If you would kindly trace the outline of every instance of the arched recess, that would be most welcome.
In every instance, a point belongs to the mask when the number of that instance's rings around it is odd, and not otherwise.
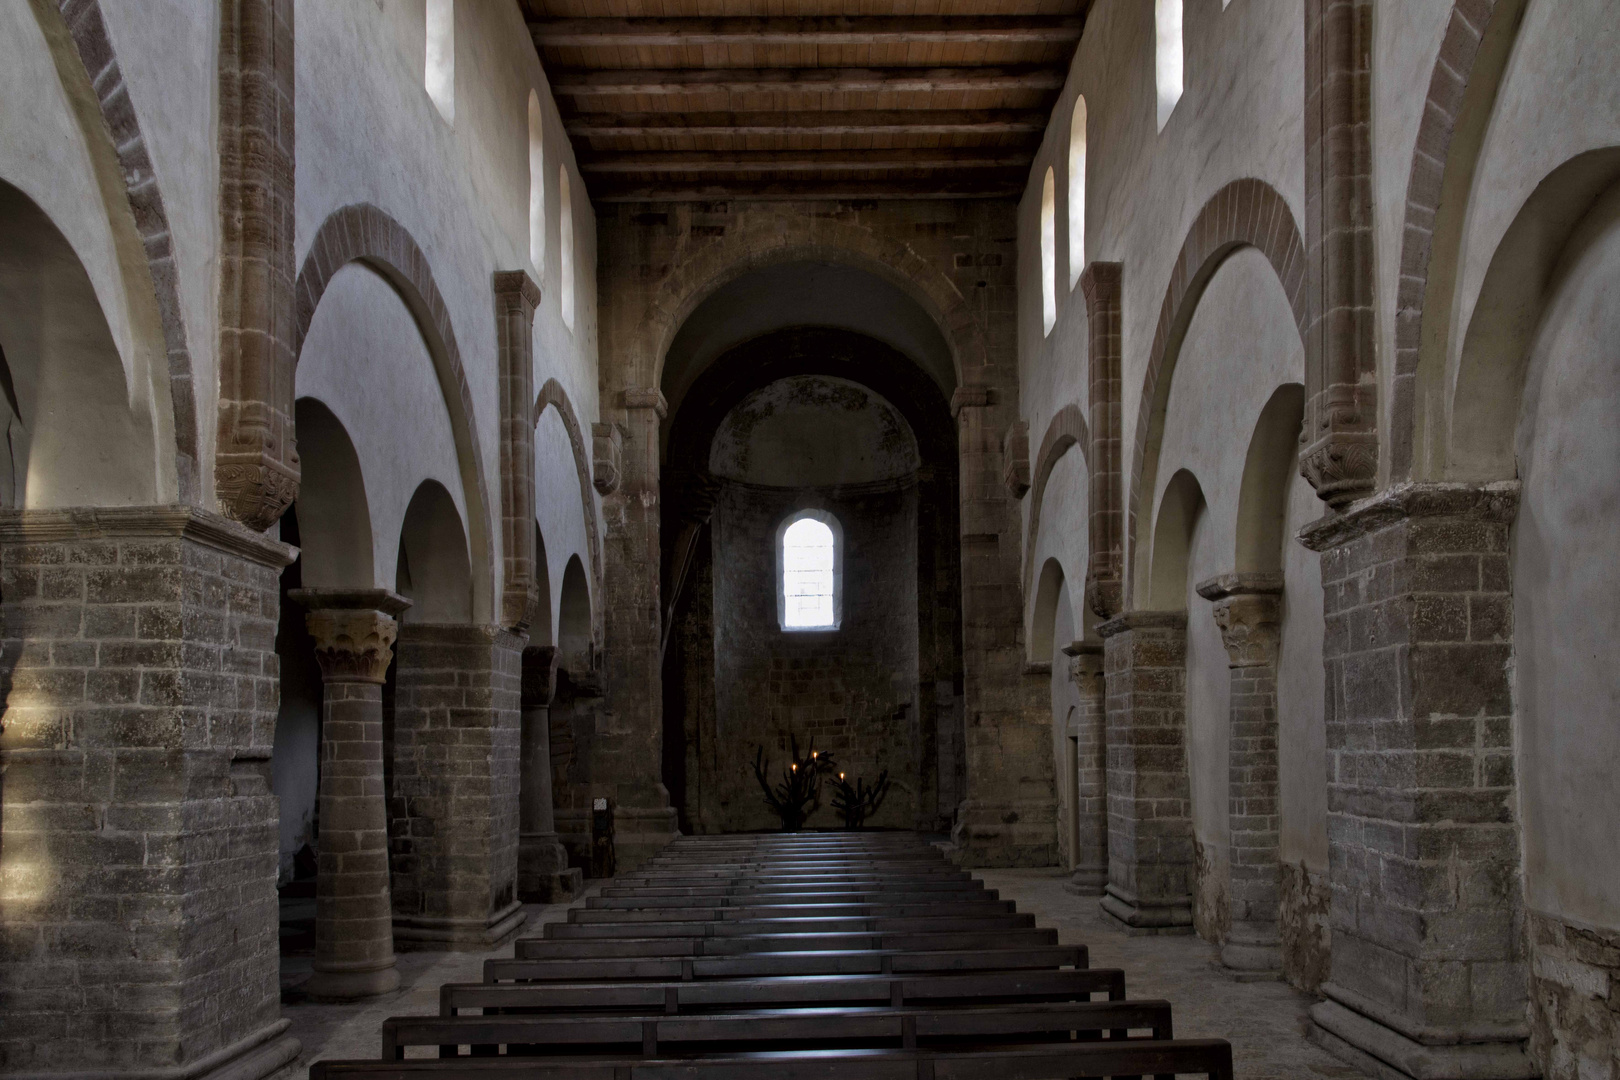
[[[1190,471],[1182,469],[1172,477],[1161,500],[1153,536],[1153,552],[1148,607],[1154,610],[1185,611],[1188,603],[1188,566],[1193,532],[1205,504],[1201,486]]]
[[[401,617],[402,622],[467,624],[472,618],[471,578],[465,533],[454,501],[443,485],[432,479],[421,482],[408,505],[401,529],[394,590],[414,602]]]
[[[1306,322],[1305,269],[1302,236],[1285,199],[1261,179],[1240,179],[1225,186],[1204,205],[1190,227],[1172,271],[1155,332],[1143,385],[1135,430],[1132,468],[1128,496],[1127,545],[1131,593],[1126,606],[1139,606],[1136,599],[1150,591],[1149,563],[1139,556],[1139,519],[1148,514],[1155,487],[1171,383],[1189,324],[1209,281],[1227,258],[1244,247],[1254,247],[1266,257],[1285,291],[1302,341]],[[1151,582],[1157,582],[1157,544]],[[1184,596],[1174,607],[1185,606]]]
[[[1392,482],[1412,478],[1424,436],[1419,430],[1428,411],[1418,404],[1441,380],[1449,350],[1453,298],[1467,208],[1485,133],[1528,0],[1455,0],[1434,66],[1418,132],[1407,187],[1396,302],[1394,365],[1385,443]]]
[[[1298,442],[1303,418],[1304,388],[1300,383],[1287,383],[1277,388],[1263,408],[1249,442],[1238,503],[1234,568],[1239,573],[1281,573],[1283,542],[1290,487],[1297,470]]]
[[[582,563],[576,554],[571,556],[564,573],[559,605],[557,641],[560,665],[572,673],[582,673],[590,671],[592,664],[592,599]]]
[[[677,332],[692,312],[713,292],[747,273],[780,263],[797,261],[838,263],[868,270],[901,288],[936,320],[951,347],[958,384],[984,381],[975,373],[988,365],[988,349],[981,326],[960,291],[945,273],[922,258],[904,243],[879,236],[864,227],[819,216],[771,214],[748,219],[745,224],[684,252],[679,266],[666,278],[643,312],[634,346],[648,352],[630,356],[629,371],[645,373],[645,386],[661,385],[664,361]]]
[[[1515,444],[1533,340],[1561,274],[1582,245],[1620,197],[1620,146],[1585,152],[1559,166],[1536,187],[1504,235],[1489,265],[1459,354],[1449,409],[1449,436],[1439,448],[1438,478],[1469,481],[1512,479],[1517,475]]]
[[[1024,592],[1028,597],[1033,582],[1035,547],[1039,534],[1042,510],[1047,483],[1056,464],[1071,448],[1078,447],[1089,472],[1090,465],[1089,456],[1090,440],[1087,424],[1078,405],[1070,403],[1059,410],[1052,418],[1042,439],[1034,464],[1030,495],[1030,516],[1025,538],[1024,565]],[[1030,656],[1039,659],[1046,655],[1032,648]]]
[[[147,395],[131,392],[122,359],[91,279],[72,246],[42,208],[15,186],[0,182],[0,404],[0,504],[21,509],[154,504],[163,488],[163,464]]]
[[[341,421],[322,403],[310,397],[295,402],[295,416],[305,474],[296,503],[301,553],[302,586],[332,588],[373,588],[375,583],[370,512],[359,457]]]
[[[121,273],[131,287],[126,290],[133,323],[161,333],[167,369],[154,379],[154,423],[160,449],[173,442],[173,476],[163,478],[183,503],[195,503],[200,499],[198,418],[191,358],[180,299],[172,233],[162,193],[131,96],[97,0],[69,5],[62,0],[59,11],[42,2],[31,5],[43,29],[68,101],[76,114],[106,206]]]
[[[323,293],[343,266],[358,260],[383,276],[398,293],[415,320],[430,354],[450,419],[467,509],[474,619],[481,622],[494,620],[494,557],[489,494],[470,393],[449,312],[434,279],[425,253],[401,224],[376,207],[362,202],[334,211],[319,227],[298,275],[295,354],[299,353]]]
[[[1042,567],[1033,607],[1032,622],[1028,636],[1029,646],[1029,660],[1036,663],[1051,663],[1055,645],[1062,644],[1054,640],[1054,628],[1059,620],[1059,605],[1069,603],[1063,569],[1056,558],[1048,558]],[[1072,608],[1068,620],[1072,627]]]
[[[555,378],[548,378],[537,395],[532,415],[532,424],[537,427],[546,407],[555,407],[565,427],[574,459],[589,550],[591,588],[589,592],[593,606],[589,610],[592,640],[598,642],[603,623],[601,610],[603,573],[601,550],[590,464],[579,420],[565,389]]]

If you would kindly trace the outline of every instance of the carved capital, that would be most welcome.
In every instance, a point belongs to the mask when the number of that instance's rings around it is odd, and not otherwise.
[[[525,709],[550,707],[557,691],[559,667],[559,649],[555,646],[531,646],[524,649],[522,656],[521,705]]]
[[[1220,631],[1232,667],[1251,667],[1275,665],[1280,643],[1280,597],[1283,586],[1281,575],[1274,573],[1238,573],[1218,576],[1199,583],[1197,590],[1200,596],[1214,603],[1213,614]]]
[[[1011,425],[1003,441],[1003,481],[1014,497],[1020,499],[1029,491],[1031,484],[1031,472],[1028,423],[1020,418]]]
[[[1104,694],[1104,645],[1100,642],[1078,640],[1060,650],[1069,658],[1069,678],[1085,698],[1100,699]]]
[[[516,311],[530,318],[538,306],[542,296],[541,289],[526,270],[498,271],[493,273],[492,284],[499,311],[503,314]]]
[[[1085,583],[1085,600],[1091,611],[1101,619],[1111,619],[1123,610],[1123,585],[1118,576],[1094,576]]]
[[[411,601],[388,590],[297,589],[289,592],[289,598],[306,609],[306,626],[315,643],[315,652],[324,680],[331,682],[364,682],[381,684],[385,679],[398,629],[395,617],[410,607]]]
[[[622,406],[628,410],[652,409],[660,420],[667,418],[668,412],[668,402],[659,388],[636,387],[623,390],[621,396]]]
[[[593,486],[601,495],[608,495],[618,489],[622,479],[623,434],[616,424],[608,423],[593,423],[591,427],[592,443],[592,460]]]
[[[1336,425],[1331,419],[1325,422],[1317,438],[1303,445],[1300,457],[1300,474],[1310,482],[1320,498],[1335,509],[1342,509],[1350,503],[1371,493],[1376,483],[1379,451],[1377,433],[1366,428],[1359,420],[1347,418]]]
[[[957,387],[952,396],[950,406],[953,417],[957,416],[964,408],[983,408],[992,404],[992,392],[989,386],[974,384],[965,384]]]
[[[216,491],[222,514],[257,531],[264,531],[277,521],[297,497],[300,481],[297,453],[290,453],[290,464],[280,460],[268,450],[253,450],[240,453],[221,453],[217,455],[215,473]]]

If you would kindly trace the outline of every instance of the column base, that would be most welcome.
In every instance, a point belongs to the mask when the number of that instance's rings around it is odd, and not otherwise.
[[[546,833],[521,834],[519,844],[518,898],[522,901],[536,903],[561,903],[573,900],[583,890],[583,871],[568,866],[568,855],[556,832]]]
[[[394,917],[392,930],[397,951],[487,951],[498,947],[521,930],[528,920],[520,902],[516,900],[483,919],[473,918]]]
[[[952,836],[952,860],[964,868],[1024,867],[1049,867],[1058,864],[1055,824],[1055,805],[1051,803],[1011,804],[990,804],[967,799],[960,806]]]
[[[1101,896],[1105,894],[1107,881],[1107,866],[1083,866],[1074,870],[1070,878],[1063,886],[1064,891],[1072,895],[1081,896]]]
[[[1281,942],[1276,924],[1234,923],[1220,952],[1220,961],[1230,974],[1242,981],[1264,981],[1282,978]]]
[[[1127,934],[1134,936],[1167,935],[1190,935],[1194,932],[1191,896],[1145,899],[1109,883],[1106,887],[1100,906],[1104,914],[1114,919]]]
[[[1380,1080],[1536,1080],[1542,1073],[1526,1052],[1525,1039],[1483,1042],[1422,1043],[1339,1002],[1330,999],[1311,1007],[1307,1038],[1336,1057]]]
[[[385,966],[366,970],[316,970],[299,989],[309,999],[319,1002],[350,1002],[381,996],[397,989],[401,978],[391,956]]]

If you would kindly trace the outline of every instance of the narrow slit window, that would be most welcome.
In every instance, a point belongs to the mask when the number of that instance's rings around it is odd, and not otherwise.
[[[568,329],[573,330],[575,314],[575,259],[574,226],[571,199],[571,185],[566,165],[559,168],[559,195],[560,207],[559,240],[560,252],[559,295],[561,316]]]
[[[1087,108],[1085,98],[1081,96],[1076,99],[1072,115],[1068,161],[1068,226],[1069,272],[1071,291],[1077,284],[1085,264],[1085,223]]]
[[[454,0],[426,0],[426,44],[425,89],[446,122],[454,122]]]
[[[1044,176],[1041,206],[1040,237],[1043,326],[1043,334],[1048,336],[1056,324],[1055,260],[1056,243],[1055,200],[1055,179],[1053,169],[1048,167]]]
[[[528,105],[529,158],[529,236],[530,258],[538,278],[543,276],[545,247],[545,174],[542,115],[537,94],[531,90]]]
[[[779,548],[780,583],[779,604],[781,628],[788,631],[825,630],[837,629],[839,623],[838,564],[837,538],[831,525],[817,516],[805,515],[789,522],[782,532]]]
[[[1156,49],[1155,68],[1157,92],[1157,128],[1161,133],[1183,93],[1184,77],[1183,0],[1156,0],[1155,15]]]

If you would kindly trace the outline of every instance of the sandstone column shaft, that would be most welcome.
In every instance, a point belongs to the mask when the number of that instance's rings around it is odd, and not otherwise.
[[[524,649],[522,684],[520,822],[518,889],[519,899],[549,903],[565,901],[577,894],[582,885],[582,871],[568,868],[566,852],[559,840],[555,820],[550,743],[550,704],[556,694],[558,650],[554,645]]]
[[[397,631],[395,618],[410,602],[386,590],[299,589],[288,595],[303,606],[324,682],[320,761],[315,971],[304,988],[312,998],[346,1000],[373,996],[394,990],[400,981],[395,964],[382,747],[383,722],[381,693]]]
[[[1099,642],[1078,641],[1063,650],[1070,658],[1069,676],[1078,689],[1082,705],[1069,736],[1078,740],[1077,776],[1073,778],[1078,824],[1074,871],[1065,889],[1078,895],[1102,895],[1108,879],[1108,830],[1106,704],[1103,645]]]
[[[1185,747],[1186,615],[1182,612],[1137,611],[1125,613],[1096,627],[1104,641],[1107,696],[1107,752],[1109,877],[1102,908],[1134,931],[1152,933],[1192,933],[1191,887],[1194,863],[1190,790]]]
[[[1213,613],[1230,659],[1229,732],[1229,846],[1231,926],[1221,952],[1222,963],[1233,970],[1270,974],[1281,972],[1281,947],[1278,924],[1280,904],[1280,842],[1277,689],[1277,663],[1280,640],[1280,574],[1229,574],[1200,583],[1196,591],[1214,604]]]

